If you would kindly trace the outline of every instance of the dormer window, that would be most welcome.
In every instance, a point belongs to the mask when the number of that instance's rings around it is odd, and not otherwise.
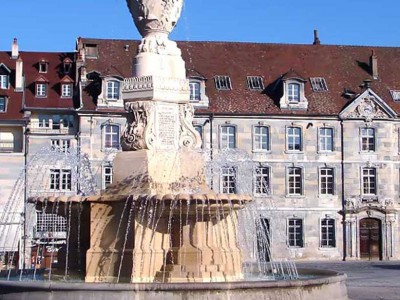
[[[0,75],[0,89],[8,89],[9,87],[9,76],[7,75]]]
[[[98,57],[98,48],[96,44],[85,44],[84,49],[85,47],[85,54],[87,58],[97,59]]]
[[[61,80],[61,97],[64,98],[72,98],[73,90],[73,83],[74,81],[67,75],[65,75]]]
[[[224,76],[218,75],[214,77],[216,89],[219,90],[232,90],[232,87],[230,77],[228,76],[222,75]]]
[[[324,92],[328,91],[328,87],[326,82],[324,78],[322,77],[311,77],[310,80],[311,85],[314,92]]]
[[[39,64],[39,73],[47,73],[48,71],[48,62],[44,61],[40,61]]]
[[[47,83],[37,83],[36,86],[36,97],[47,97]]]
[[[197,81],[190,80],[189,84],[190,88],[190,100],[193,101],[199,101],[201,100],[200,83],[201,82]]]
[[[300,84],[296,83],[289,83],[288,86],[287,91],[288,89],[288,98],[289,102],[299,102],[300,100]]]
[[[69,74],[71,72],[72,66],[72,60],[67,57],[67,58],[64,59],[63,64],[63,68],[64,74]]]
[[[6,112],[6,108],[7,108],[6,106],[7,102],[6,97],[2,96],[0,96],[0,113],[2,113]]]
[[[10,84],[9,80],[11,72],[11,71],[7,66],[2,63],[0,63],[0,89],[9,89],[9,84]]]
[[[263,80],[261,76],[247,76],[247,84],[249,89],[252,90],[263,90],[264,88]]]
[[[68,83],[69,84],[62,84],[61,87],[62,87],[61,96],[64,98],[71,98],[72,96],[72,84]]]
[[[107,85],[106,98],[109,100],[119,100],[120,98],[120,82],[116,80],[109,80],[108,82],[107,80]]]
[[[305,92],[304,92],[306,80],[299,76],[295,71],[291,70],[289,72],[282,76],[282,80],[283,94],[280,100],[280,108],[282,109],[303,110],[307,110],[308,102],[305,96]]]

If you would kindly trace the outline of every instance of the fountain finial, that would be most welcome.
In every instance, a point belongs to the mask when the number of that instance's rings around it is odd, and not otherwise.
[[[135,24],[142,37],[146,37],[149,33],[156,32],[162,32],[168,35],[174,28],[181,14],[183,4],[183,0],[127,0],[127,4],[133,18]]]

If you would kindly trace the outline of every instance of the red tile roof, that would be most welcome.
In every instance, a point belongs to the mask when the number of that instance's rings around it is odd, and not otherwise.
[[[73,60],[74,58],[74,53],[60,53],[38,52],[20,52],[20,55],[23,61],[23,66],[25,78],[26,93],[25,98],[25,106],[29,109],[38,109],[42,108],[51,109],[72,109],[75,107],[73,98],[61,98],[61,83],[66,75],[75,79],[74,68],[72,67],[69,74],[64,74],[63,63],[66,58]],[[36,91],[35,87],[35,83],[43,80],[48,83],[47,97],[43,98],[37,98],[35,95]],[[48,63],[47,73],[39,73],[39,61],[44,61]]]
[[[0,64],[3,63],[7,68],[11,70],[10,79],[10,85],[9,89],[0,89],[0,96],[6,96],[8,101],[5,113],[0,113],[0,122],[5,121],[19,121],[23,120],[22,104],[23,94],[22,92],[15,92],[15,74],[16,60],[11,59],[11,52],[0,52]]]
[[[184,58],[189,75],[206,77],[206,92],[210,100],[210,109],[200,111],[227,114],[257,114],[274,115],[278,114],[319,115],[338,115],[351,99],[343,97],[344,89],[349,89],[361,94],[363,90],[360,86],[365,79],[372,79],[371,87],[391,108],[400,114],[400,103],[394,103],[389,90],[400,90],[400,48],[388,47],[373,47],[351,46],[270,44],[217,42],[178,42]],[[97,44],[99,49],[99,59],[87,59],[87,72],[95,71],[100,72],[102,76],[110,75],[131,76],[133,59],[136,52],[138,41],[119,40],[81,39],[82,43]],[[296,111],[280,110],[279,101],[282,94],[282,77],[291,70],[293,70],[307,80],[305,84],[305,95],[309,103],[307,111]],[[217,75],[230,75],[233,89],[229,91],[218,91],[215,87],[213,77]],[[263,76],[265,88],[263,92],[248,90],[246,76]],[[313,92],[309,81],[309,77],[324,77],[328,86],[328,92]],[[374,80],[369,71],[369,61],[373,49],[378,58],[379,80]],[[83,96],[84,108],[94,110],[93,97],[86,92]],[[127,51],[125,45],[129,45]]]

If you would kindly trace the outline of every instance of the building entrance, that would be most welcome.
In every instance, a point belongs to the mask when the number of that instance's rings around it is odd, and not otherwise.
[[[370,260],[378,260],[382,259],[382,246],[381,225],[381,221],[377,219],[371,218],[366,218],[361,220],[360,221],[360,258]]]

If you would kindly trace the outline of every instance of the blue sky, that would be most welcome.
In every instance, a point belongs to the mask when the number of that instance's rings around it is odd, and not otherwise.
[[[177,40],[244,41],[252,42],[309,44],[313,39],[313,29],[318,29],[322,44],[364,45],[383,46],[400,46],[400,29],[398,13],[400,6],[399,0],[301,0],[186,0],[182,16],[171,38]],[[126,39],[138,39],[139,35],[132,21],[124,0],[70,0],[66,1],[52,0],[0,0],[2,15],[2,24],[8,24],[0,33],[0,50],[9,50],[14,37],[18,37],[21,50],[40,51],[74,51],[76,37],[84,37]]]

